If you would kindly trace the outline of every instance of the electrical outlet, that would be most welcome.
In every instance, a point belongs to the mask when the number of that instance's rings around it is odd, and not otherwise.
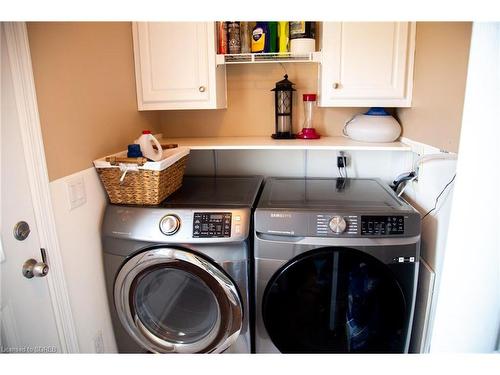
[[[96,334],[93,341],[94,341],[94,345],[95,353],[104,353],[104,344],[103,340],[102,331],[99,330]]]
[[[337,167],[340,168],[346,168],[347,166],[347,158],[346,154],[342,151],[340,151],[338,156],[337,157]]]

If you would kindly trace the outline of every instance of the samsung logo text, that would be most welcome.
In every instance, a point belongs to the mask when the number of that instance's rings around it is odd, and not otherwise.
[[[289,213],[271,213],[270,216],[272,218],[290,218],[293,216]]]

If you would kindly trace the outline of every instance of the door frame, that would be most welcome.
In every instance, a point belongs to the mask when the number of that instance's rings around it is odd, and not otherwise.
[[[62,255],[59,243],[51,199],[48,174],[38,109],[36,95],[27,30],[25,22],[2,22],[11,68],[16,106],[18,111],[21,137],[23,146],[23,154],[26,165],[36,224],[39,232],[40,246],[46,249],[50,271],[46,278],[50,297],[50,302],[54,316],[61,348],[63,353],[79,353],[79,347],[77,334],[70,303],[66,281],[64,274]]]

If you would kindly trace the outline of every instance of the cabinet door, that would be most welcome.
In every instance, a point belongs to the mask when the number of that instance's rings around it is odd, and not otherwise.
[[[134,52],[136,71],[138,110],[184,109],[196,109],[217,108],[225,105],[225,68],[221,67],[224,87],[222,91],[223,99],[217,98],[217,92],[218,74],[215,63],[215,30],[213,22],[200,23],[192,22],[142,22],[133,24]]]
[[[407,107],[411,105],[415,31],[415,24],[407,22],[357,22],[333,23],[325,22],[323,26],[322,43],[322,60],[319,86],[320,90],[320,106],[367,106]]]

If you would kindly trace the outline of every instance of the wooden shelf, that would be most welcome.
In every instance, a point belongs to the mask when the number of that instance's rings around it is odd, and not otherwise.
[[[290,140],[276,140],[269,137],[262,137],[214,137],[192,138],[165,138],[161,139],[161,143],[174,143],[180,146],[186,146],[193,150],[335,150],[352,151],[356,150],[365,151],[411,151],[411,147],[401,142],[381,143],[367,143],[354,141],[344,137],[323,137],[317,140],[302,140],[298,139]]]

